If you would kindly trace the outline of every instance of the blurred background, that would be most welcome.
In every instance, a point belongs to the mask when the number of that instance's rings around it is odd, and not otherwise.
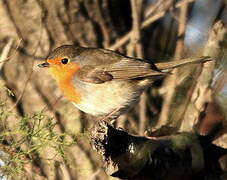
[[[194,131],[202,135],[214,134],[214,143],[227,149],[226,121],[227,113],[227,77],[226,26],[222,25],[227,22],[227,0],[221,0],[69,0],[0,0],[0,123],[0,173],[3,179],[89,179],[116,179],[107,176],[102,168],[102,160],[98,154],[91,149],[89,138],[89,131],[96,119],[81,112],[65,99],[57,88],[54,81],[45,70],[40,69],[36,66],[55,48],[64,44],[73,44],[88,47],[100,47],[114,50],[129,56],[143,58],[156,62],[163,62],[181,58],[200,56],[211,56],[217,60],[206,66],[200,65],[192,65],[174,70],[173,75],[158,81],[142,95],[139,104],[128,113],[120,117],[117,122],[117,126],[125,129],[129,132],[138,135],[148,134],[155,136],[160,136],[157,129],[165,127],[171,127],[171,133],[187,131]],[[222,170],[227,171],[227,158],[223,158],[221,164]]]

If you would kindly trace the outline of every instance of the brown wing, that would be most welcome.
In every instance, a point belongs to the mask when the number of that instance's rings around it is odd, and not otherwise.
[[[165,75],[168,73],[164,73],[157,69],[157,67],[152,63],[148,63],[142,60],[138,59],[125,58],[125,59],[113,64],[104,70],[112,75],[114,79],[133,79],[146,77],[153,76],[158,76]]]
[[[150,62],[145,60],[132,58],[122,55],[110,50],[93,48],[83,48],[87,50],[83,52],[76,58],[76,62],[81,63],[81,68],[78,73],[78,77],[83,81],[94,83],[101,83],[115,79],[122,80],[128,80],[147,77],[158,76],[164,76],[170,74],[167,72],[163,72],[159,70],[164,70],[173,68],[194,62],[202,62],[207,61],[207,58],[202,57],[202,58],[187,59],[173,62],[163,63],[158,63],[157,66]],[[78,62],[78,60],[79,59],[82,61]],[[85,64],[91,65],[89,66]]]
[[[80,80],[91,83],[103,83],[114,79],[121,80],[126,80],[155,76],[162,76],[167,74],[160,71],[156,68],[154,64],[147,63],[140,60],[137,60],[129,58],[125,58],[120,61],[115,63],[96,67],[94,66],[83,66],[80,70],[77,75],[80,79]]]
[[[107,81],[109,81],[113,79],[113,76],[107,72],[102,69],[101,70],[97,68],[96,68],[93,66],[84,66],[76,73],[78,74],[76,74],[79,79],[85,82],[93,83],[98,84],[103,83]]]

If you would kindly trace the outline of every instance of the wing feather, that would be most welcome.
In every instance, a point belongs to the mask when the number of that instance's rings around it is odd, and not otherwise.
[[[81,63],[82,66],[77,75],[83,81],[94,83],[101,83],[115,79],[120,80],[129,80],[133,79],[140,78],[155,76],[163,76],[167,74],[167,73],[162,72],[151,62],[146,61],[141,59],[136,59],[121,55],[113,51],[102,49],[87,49],[86,54],[81,53],[80,58],[84,60]],[[94,59],[91,58],[96,58]]]
[[[132,79],[145,77],[152,76],[162,75],[166,75],[167,74],[160,71],[159,71],[153,63],[148,63],[140,60],[128,58],[113,64],[113,65],[108,68],[106,68],[106,71],[112,75],[114,79]]]

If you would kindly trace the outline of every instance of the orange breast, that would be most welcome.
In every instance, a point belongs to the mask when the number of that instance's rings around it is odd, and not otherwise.
[[[65,97],[69,100],[75,103],[80,103],[80,95],[77,91],[76,89],[71,82],[67,82],[63,81],[59,83],[59,86]]]
[[[66,98],[71,101],[75,103],[80,103],[80,95],[72,83],[72,79],[75,74],[79,69],[79,67],[74,63],[70,63],[67,65],[53,65],[49,68],[50,72],[50,73],[57,82],[60,89],[63,93]]]

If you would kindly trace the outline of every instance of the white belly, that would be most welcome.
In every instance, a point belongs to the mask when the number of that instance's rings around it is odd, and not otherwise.
[[[140,92],[134,93],[133,89],[132,88],[128,82],[120,81],[111,81],[101,84],[96,84],[81,82],[77,82],[75,83],[81,94],[81,102],[77,104],[75,102],[74,104],[77,108],[84,112],[91,114],[95,116],[101,116],[106,115],[114,111],[117,111],[113,114],[116,116],[120,115],[121,112],[126,110],[135,103],[138,98],[140,94]]]

